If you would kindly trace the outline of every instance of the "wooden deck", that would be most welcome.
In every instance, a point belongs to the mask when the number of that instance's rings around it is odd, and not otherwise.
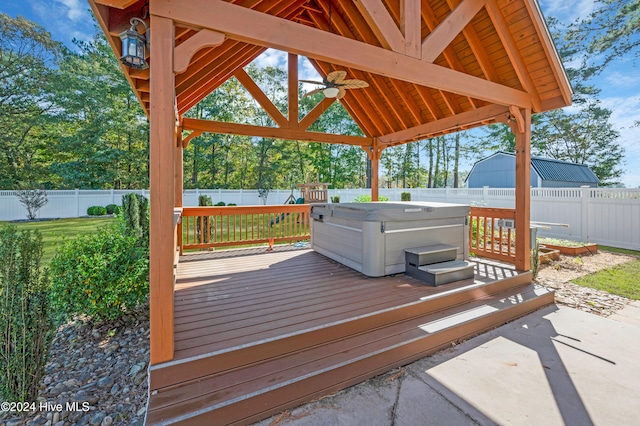
[[[148,424],[241,424],[256,420],[325,392],[347,386],[427,354],[455,340],[501,324],[552,302],[554,294],[532,287],[530,273],[516,272],[512,266],[490,261],[475,261],[476,278],[439,287],[430,287],[402,274],[380,278],[369,278],[308,249],[298,249],[288,246],[265,254],[265,247],[185,255],[181,259],[175,291],[175,360],[151,367]]]

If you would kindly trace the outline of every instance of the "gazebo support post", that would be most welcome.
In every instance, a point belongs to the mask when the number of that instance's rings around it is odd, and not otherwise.
[[[175,78],[173,70],[173,58],[175,38],[173,20],[153,15],[153,2],[151,20],[151,52],[153,56],[153,64],[150,68],[150,298],[150,364],[156,364],[171,360],[174,354],[174,289],[175,273],[173,268],[175,251],[174,218],[175,177],[174,173],[176,146]]]
[[[515,135],[516,142],[515,147],[516,151],[515,196],[515,228],[516,236],[515,259],[515,266],[517,270],[526,271],[530,270],[530,178],[531,156],[530,150],[531,140],[531,109],[518,109],[512,108],[512,119],[514,114],[516,122],[512,121],[509,122],[511,130]]]
[[[384,151],[385,146],[380,144],[377,138],[374,138],[371,146],[365,146],[361,147],[366,151],[368,157],[371,161],[371,201],[379,201],[379,162],[383,149]]]

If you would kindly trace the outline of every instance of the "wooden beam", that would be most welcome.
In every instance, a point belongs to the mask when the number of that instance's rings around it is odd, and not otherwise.
[[[150,149],[150,313],[150,363],[155,364],[171,360],[174,353],[174,263],[175,248],[172,243],[174,239],[174,191],[175,177],[173,172],[175,148],[175,114],[174,109],[175,97],[173,64],[174,42],[174,23],[169,19],[152,15],[151,47],[154,57],[154,65],[151,70]]]
[[[540,97],[528,71],[523,59],[501,11],[494,0],[489,0],[486,4],[488,13],[507,53],[510,59],[518,78],[525,90],[531,97],[531,104],[533,107],[533,111],[538,112],[542,110]],[[528,106],[515,105],[519,107],[526,107]]]
[[[140,0],[93,0],[95,1],[95,3],[114,8],[121,9],[125,9],[138,2]]]
[[[520,114],[523,118],[524,124],[524,131],[520,131],[518,124],[511,122],[510,126],[516,137],[516,159],[515,204],[515,209],[516,213],[515,222],[516,241],[515,254],[515,266],[517,270],[526,271],[530,270],[530,187],[531,183],[530,178],[531,156],[530,150],[531,134],[531,109],[523,109]]]
[[[239,68],[235,71],[234,75],[247,90],[251,95],[263,108],[279,127],[287,128],[289,124],[288,120],[264,93],[243,68]]]
[[[285,129],[233,123],[222,122],[189,118],[184,118],[182,127],[186,130],[201,130],[205,132],[271,138],[289,140],[307,141],[362,146],[368,146],[372,144],[372,138],[358,137],[307,131],[296,129]]]
[[[443,90],[507,106],[512,105],[527,107],[531,105],[531,97],[528,93],[429,63],[381,48],[292,22],[219,0],[185,0],[177,3],[166,0],[159,0],[153,3],[153,8],[158,14],[183,22],[225,33],[227,37],[266,47],[270,47],[397,79]]]
[[[421,0],[400,0],[400,15],[401,29],[405,42],[405,53],[409,56],[420,59],[422,54],[421,31]]]
[[[521,112],[517,107],[511,106],[510,108],[509,106],[509,111],[512,118],[515,119],[517,126],[518,132],[523,133],[525,132],[525,120]]]
[[[192,131],[186,138],[182,139],[182,144],[183,148],[187,148],[191,140],[199,136],[204,132],[202,131]]]
[[[476,15],[485,4],[487,0],[464,0],[454,9],[422,43],[422,60],[432,63]]]
[[[368,147],[363,147],[368,157],[371,161],[371,201],[379,201],[379,161],[385,146],[378,143],[378,139],[374,137],[372,146]]]
[[[192,57],[198,51],[204,48],[211,47],[215,47],[221,45],[225,39],[224,34],[206,29],[202,29],[183,43],[175,48],[174,57],[174,72],[178,74],[182,73],[187,70]]]
[[[325,97],[299,122],[299,130],[305,130],[309,128],[327,109],[337,100],[334,98],[327,98]]]
[[[365,20],[372,30],[383,47],[399,53],[405,54],[405,38],[382,2],[382,0],[354,0],[353,2],[358,9]]]
[[[298,56],[290,53],[288,55],[288,127],[295,129],[299,128],[299,124],[298,117],[299,113],[298,72]]]
[[[427,123],[411,128],[382,136],[377,139],[382,145],[391,145],[429,137],[433,135],[465,125],[476,123],[481,123],[494,118],[500,115],[507,114],[509,111],[508,107],[497,105],[490,105],[444,118],[433,122]]]

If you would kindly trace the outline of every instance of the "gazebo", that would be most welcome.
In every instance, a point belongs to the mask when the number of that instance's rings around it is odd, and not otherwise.
[[[236,397],[251,407],[245,414],[240,401],[231,414],[223,414],[232,402],[216,405],[217,396],[204,397],[203,380],[222,373],[207,369],[205,360],[228,351],[208,352],[181,359],[175,350],[176,265],[183,235],[179,223],[187,209],[182,209],[182,154],[191,139],[205,132],[221,133],[362,146],[372,163],[372,200],[378,199],[378,163],[384,148],[493,123],[508,123],[516,138],[515,244],[513,257],[498,253],[497,259],[511,259],[514,280],[499,291],[529,283],[529,202],[531,114],[571,105],[571,88],[536,0],[87,0],[117,57],[122,56],[120,35],[131,27],[131,18],[143,19],[149,28],[146,67],[121,66],[150,121],[150,183],[151,215],[150,246],[151,407],[173,407],[163,414],[160,408],[148,417],[148,423],[249,422],[332,389],[353,383],[428,352],[425,348],[394,355],[348,378],[306,386],[300,398],[292,396],[303,375],[277,388],[283,391],[261,399],[247,387],[247,393]],[[237,79],[273,119],[277,128],[185,118],[186,112],[232,76]],[[369,87],[348,91],[340,100],[325,98],[305,116],[299,116],[297,55],[305,55],[323,77],[335,70],[345,70],[348,77],[367,81]],[[269,47],[288,52],[288,113],[283,114],[243,69]],[[314,132],[307,129],[334,102],[341,102],[366,137],[346,136]],[[447,342],[488,328],[488,323],[446,338]],[[184,405],[163,391],[179,387]],[[248,356],[246,365],[267,362]],[[274,359],[283,355],[258,347]],[[485,297],[469,290],[469,298]],[[476,212],[477,221],[489,214]],[[431,351],[444,345],[433,343]],[[241,368],[231,362],[229,370]],[[303,346],[292,345],[293,353]],[[493,212],[501,220],[503,213]]]

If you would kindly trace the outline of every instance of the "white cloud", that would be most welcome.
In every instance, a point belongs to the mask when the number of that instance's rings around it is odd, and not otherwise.
[[[66,13],[67,18],[74,22],[77,22],[89,18],[88,13],[87,6],[86,2],[79,0],[54,0],[58,3],[62,4],[67,8]]]
[[[606,76],[606,80],[608,84],[614,87],[624,89],[637,89],[638,86],[640,86],[640,74],[636,72],[637,73],[624,73],[615,71],[610,73]]]
[[[610,121],[613,125],[620,133],[619,143],[625,148],[625,165],[623,166],[626,172],[622,177],[622,181],[629,187],[640,187],[640,170],[638,166],[640,163],[640,128],[634,126],[636,122],[640,122],[640,96],[636,95],[627,97],[615,96],[603,98],[601,101],[603,107],[610,109],[612,113]]]
[[[546,17],[554,17],[564,24],[568,24],[574,21],[578,18],[586,18],[588,14],[594,10],[594,6],[595,0],[581,0],[577,1],[557,0],[540,0],[540,7]]]
[[[253,61],[259,67],[266,67],[270,66],[273,67],[286,68],[287,60],[287,53],[285,52],[273,49],[268,49]]]

